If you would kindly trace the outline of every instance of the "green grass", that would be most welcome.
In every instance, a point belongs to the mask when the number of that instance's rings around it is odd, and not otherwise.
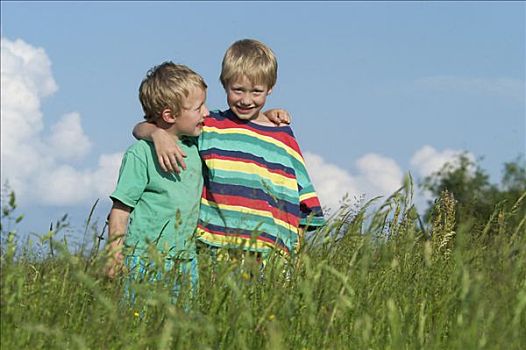
[[[105,257],[101,253],[87,257],[71,253],[55,241],[54,256],[37,257],[13,243],[3,244],[1,263],[1,349],[343,349],[526,349],[526,237],[523,227],[506,227],[506,217],[514,213],[502,213],[489,220],[483,231],[475,231],[469,222],[457,223],[455,231],[451,231],[452,208],[446,204],[438,207],[434,223],[424,232],[406,195],[397,192],[377,211],[366,215],[366,206],[357,211],[349,210],[338,216],[301,251],[297,261],[298,265],[289,281],[285,279],[278,269],[269,264],[264,280],[247,279],[234,263],[223,262],[213,276],[208,256],[200,255],[200,290],[194,301],[184,292],[176,305],[171,305],[168,291],[158,286],[137,288],[145,309],[144,317],[137,317],[136,310],[120,306],[122,280],[108,281],[102,274]]]

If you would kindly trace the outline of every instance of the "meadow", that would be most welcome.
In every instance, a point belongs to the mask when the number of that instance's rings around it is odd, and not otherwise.
[[[283,265],[270,262],[261,279],[250,264],[241,265],[232,261],[220,262],[214,271],[208,255],[200,254],[200,288],[195,298],[184,290],[175,305],[171,305],[169,293],[161,284],[136,286],[140,302],[132,307],[121,304],[123,289],[122,279],[109,280],[102,274],[106,258],[98,232],[87,232],[95,238],[89,248],[72,251],[63,240],[56,239],[58,229],[52,230],[39,241],[40,249],[30,249],[17,239],[15,210],[4,201],[1,262],[1,346],[3,350],[18,349],[526,349],[526,249],[525,218],[517,218],[519,208],[525,205],[526,192],[507,209],[499,206],[483,225],[475,225],[473,221],[455,222],[456,202],[447,191],[437,199],[430,222],[424,225],[411,202],[411,188],[405,186],[388,198],[345,208],[331,217],[329,225],[311,235],[293,263],[290,275],[283,275]]]

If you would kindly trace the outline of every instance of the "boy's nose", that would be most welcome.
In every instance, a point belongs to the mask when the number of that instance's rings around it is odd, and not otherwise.
[[[247,105],[247,106],[251,104],[250,98],[248,94],[244,94],[241,99],[241,104],[246,105]]]
[[[208,117],[209,115],[209,110],[206,105],[205,105],[203,109],[203,115],[204,117]]]

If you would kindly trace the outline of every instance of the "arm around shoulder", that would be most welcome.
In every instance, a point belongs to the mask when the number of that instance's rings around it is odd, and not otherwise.
[[[142,122],[137,123],[133,129],[132,134],[137,140],[143,139],[146,140],[153,141],[152,134],[158,129],[160,129],[153,123],[151,123],[146,121],[142,121]]]
[[[271,109],[264,112],[265,115],[270,121],[279,126],[282,124],[288,125],[291,123],[291,119],[292,119],[290,114],[287,110],[283,109]]]
[[[152,141],[154,144],[159,164],[162,170],[166,172],[173,172],[180,173],[181,169],[186,169],[186,165],[184,161],[185,154],[176,143],[176,140],[173,135],[168,134],[165,130],[150,122],[139,122],[134,128],[132,134],[137,139]]]

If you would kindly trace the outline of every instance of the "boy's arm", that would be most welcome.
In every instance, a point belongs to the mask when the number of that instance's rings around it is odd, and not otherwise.
[[[129,216],[132,209],[121,202],[117,200],[114,200],[112,208],[109,215],[108,232],[109,240],[107,248],[109,255],[109,259],[106,268],[106,274],[108,277],[113,279],[121,269],[123,260],[122,250],[124,238],[127,228]]]
[[[287,110],[281,109],[271,109],[264,112],[263,113],[270,121],[278,125],[283,124],[287,124],[287,125],[291,123],[291,117]]]
[[[325,220],[321,204],[305,165],[305,161],[299,146],[293,135],[289,141],[292,148],[298,153],[299,157],[292,157],[292,162],[295,173],[298,186],[298,190],[300,209],[300,220],[299,225],[302,229],[302,232],[314,230],[321,226],[325,226]]]
[[[173,135],[169,135],[165,130],[158,127],[155,124],[147,122],[139,122],[134,128],[132,133],[135,138],[153,141],[160,166],[164,171],[180,173],[181,171],[180,167],[185,170],[186,166],[183,158],[187,156],[177,145]]]

